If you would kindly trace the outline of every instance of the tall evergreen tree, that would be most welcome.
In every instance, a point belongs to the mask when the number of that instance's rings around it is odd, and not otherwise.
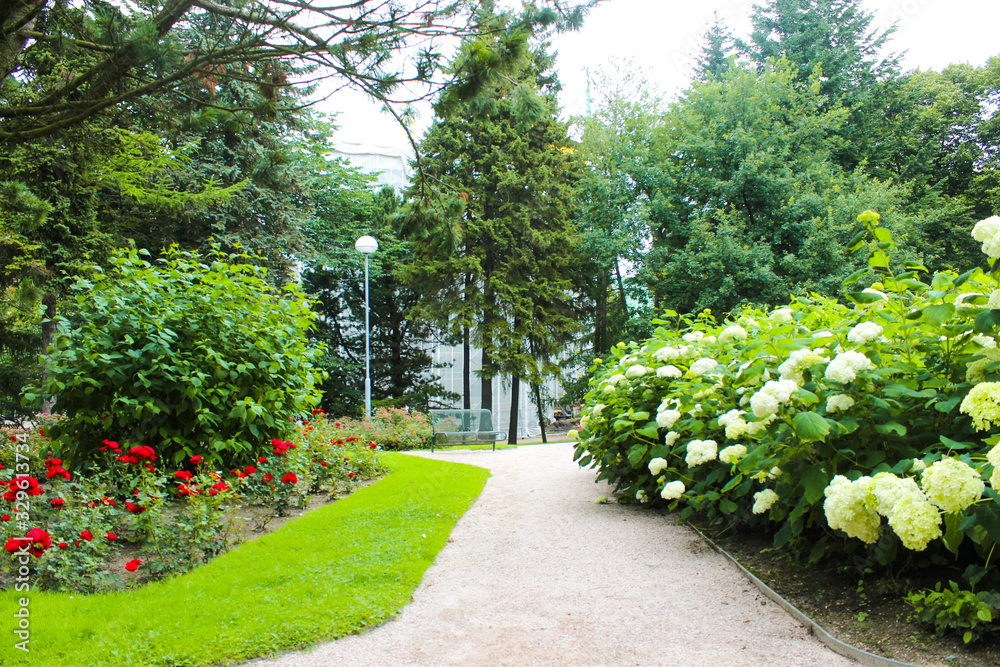
[[[703,44],[701,52],[696,62],[694,78],[698,80],[718,80],[729,67],[730,59],[735,53],[736,42],[731,32],[716,11],[713,15],[713,21],[708,30],[703,37]]]
[[[431,212],[433,225],[427,222],[427,208],[411,209],[403,224],[415,247],[416,259],[403,274],[425,294],[416,311],[457,333],[469,330],[469,339],[483,349],[483,407],[491,406],[493,377],[505,373],[512,378],[510,438],[516,439],[520,380],[536,383],[555,372],[555,342],[566,336],[575,324],[570,315],[574,286],[569,278],[575,258],[576,239],[571,217],[574,191],[580,168],[579,154],[568,138],[566,126],[556,120],[551,98],[535,97],[533,102],[547,104],[542,113],[527,115],[518,105],[526,101],[505,88],[495,90],[487,106],[434,123],[421,146],[423,183],[417,183],[415,189],[435,182],[454,194],[450,204],[460,203],[460,218],[441,213],[448,203]],[[551,90],[553,82],[545,79],[552,60],[541,51],[525,69],[520,80],[534,87],[540,80]],[[418,234],[420,229],[436,232]]]

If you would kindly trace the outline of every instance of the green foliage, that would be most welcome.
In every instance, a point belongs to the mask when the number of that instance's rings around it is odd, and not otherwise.
[[[667,311],[653,336],[641,343],[619,343],[608,359],[595,359],[576,455],[581,465],[597,467],[600,478],[613,482],[626,498],[684,507],[682,517],[698,510],[717,523],[753,525],[773,534],[777,547],[789,546],[816,561],[826,555],[850,553],[881,565],[912,563],[909,552],[928,550],[933,558],[950,552],[959,565],[987,558],[1000,537],[996,438],[991,399],[965,400],[974,386],[989,391],[997,377],[996,337],[1000,321],[993,307],[1000,292],[1000,275],[974,269],[960,276],[949,272],[931,275],[917,262],[896,263],[894,235],[871,210],[857,216],[860,228],[846,248],[867,265],[844,281],[849,306],[817,294],[795,299],[786,307],[774,310],[747,308],[720,324],[706,311],[690,317]],[[944,498],[929,479],[952,478],[954,497]],[[896,509],[893,493],[913,494],[907,511]],[[855,505],[844,506],[841,484],[851,484]],[[978,232],[988,241],[998,219],[990,219]],[[872,288],[858,289],[859,282],[880,279]]]
[[[70,595],[33,590],[31,606],[32,625],[48,630],[32,637],[32,664],[42,667],[73,667],[113,664],[162,665],[166,655],[175,664],[206,665],[240,662],[355,633],[391,619],[410,599],[425,572],[445,544],[450,531],[483,489],[489,472],[475,467],[386,453],[390,476],[333,504],[313,511],[188,573],[123,595]],[[12,617],[23,594],[12,590],[0,593],[0,614]],[[0,662],[16,664],[23,654],[9,642],[0,647]],[[121,627],[129,627],[129,640],[123,643]],[[177,600],[206,600],[179,605]]]
[[[314,388],[320,379],[314,363],[321,350],[309,346],[306,336],[315,318],[298,286],[290,285],[278,290],[265,281],[265,272],[244,255],[229,256],[216,249],[203,256],[173,248],[154,264],[143,259],[141,251],[125,251],[114,256],[108,273],[94,266],[90,279],[79,279],[75,285],[78,325],[60,317],[58,340],[45,359],[46,380],[25,392],[25,402],[36,406],[50,396],[67,419],[52,428],[53,447],[75,467],[93,462],[104,439],[154,446],[160,455],[175,462],[197,453],[224,462],[248,457],[272,438],[283,438],[292,427],[291,420],[309,411],[319,401]]]
[[[374,410],[371,419],[359,421],[345,418],[338,421],[339,439],[354,437],[366,442],[374,442],[384,449],[390,451],[403,451],[430,448],[433,431],[428,415],[417,412],[410,412],[404,409],[379,407]]]
[[[953,581],[949,581],[947,588],[942,589],[941,582],[937,583],[933,590],[929,589],[909,594],[905,599],[915,610],[915,618],[922,622],[933,625],[938,636],[950,631],[962,633],[963,642],[968,643],[978,640],[986,633],[996,631],[998,624],[994,619],[1000,609],[1000,595],[990,592],[977,594],[970,590],[963,590]]]

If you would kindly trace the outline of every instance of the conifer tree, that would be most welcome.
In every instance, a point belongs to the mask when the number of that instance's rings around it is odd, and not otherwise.
[[[429,318],[478,345],[483,351],[483,408],[492,406],[492,378],[503,373],[512,378],[510,439],[516,439],[518,398],[521,379],[535,384],[555,372],[559,343],[574,329],[572,267],[577,260],[575,232],[571,217],[580,164],[578,153],[567,136],[567,127],[556,119],[551,94],[555,81],[545,78],[553,60],[540,50],[523,70],[520,84],[546,84],[541,96],[530,98],[531,103],[544,104],[542,109],[523,109],[527,100],[506,87],[497,87],[486,105],[438,122],[429,130],[422,146],[422,176],[414,191],[432,181],[448,192],[436,208],[412,207],[402,221],[416,252],[415,262],[403,272],[411,283],[420,285],[425,296],[413,314]]]

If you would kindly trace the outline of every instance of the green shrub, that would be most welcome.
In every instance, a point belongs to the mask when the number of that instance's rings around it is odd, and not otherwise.
[[[1000,608],[1000,595],[990,592],[977,594],[969,590],[961,590],[957,583],[951,581],[948,588],[943,589],[939,581],[932,590],[925,590],[907,595],[906,600],[915,610],[916,620],[933,625],[938,635],[943,635],[949,631],[962,632],[964,642],[969,643],[978,639],[987,632],[996,631],[997,625],[994,621],[995,614]]]
[[[428,415],[417,412],[411,412],[402,408],[379,407],[375,409],[370,420],[358,420],[343,418],[338,422],[342,430],[342,437],[355,436],[363,440],[376,443],[385,451],[403,451],[430,448],[433,431]]]
[[[71,467],[93,462],[104,439],[153,446],[161,457],[177,462],[196,453],[223,463],[249,458],[253,449],[292,432],[294,421],[319,402],[315,387],[321,379],[314,363],[322,350],[308,346],[306,334],[315,319],[302,292],[293,284],[277,290],[265,280],[265,269],[253,264],[249,255],[226,255],[216,247],[205,256],[171,247],[155,264],[143,259],[144,251],[127,250],[113,257],[108,272],[92,266],[90,278],[82,278],[74,284],[79,325],[59,317],[56,342],[44,360],[47,380],[25,392],[24,402],[38,406],[48,397],[56,398],[55,411],[65,414],[67,419],[51,428],[52,446]]]
[[[920,562],[911,554],[927,550],[935,559],[950,552],[958,564],[987,559],[1000,538],[1000,392],[997,329],[1000,324],[1000,272],[996,269],[929,275],[920,264],[893,265],[893,238],[869,211],[858,218],[864,226],[848,250],[867,252],[869,268],[847,278],[847,305],[816,295],[799,298],[783,309],[746,308],[732,321],[717,324],[707,311],[693,318],[667,312],[653,337],[641,343],[619,343],[608,360],[595,360],[576,452],[577,459],[617,486],[623,500],[682,508],[683,518],[699,510],[715,523],[752,525],[774,534],[776,547],[790,546],[817,560],[828,554],[884,565]],[[978,224],[976,234],[991,241],[990,251],[1000,255],[1000,217]],[[862,280],[881,279],[865,290],[853,286]]]

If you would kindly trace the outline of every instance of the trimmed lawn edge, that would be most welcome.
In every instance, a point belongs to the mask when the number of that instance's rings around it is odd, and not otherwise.
[[[380,458],[392,471],[382,480],[332,504],[317,509],[186,574],[130,591],[88,596],[33,591],[0,593],[0,664],[63,667],[203,667],[220,664],[229,665],[305,647],[360,631],[391,619],[405,605],[460,518],[480,494],[490,473],[482,468],[388,452]],[[14,647],[19,598],[29,598],[30,653]]]

